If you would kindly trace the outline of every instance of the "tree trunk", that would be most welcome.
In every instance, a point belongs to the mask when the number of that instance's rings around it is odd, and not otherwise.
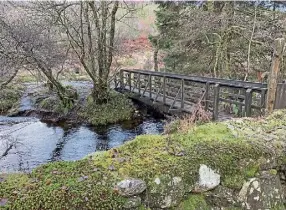
[[[16,69],[14,73],[13,72],[13,76],[12,74],[11,77],[6,81],[1,84],[0,85],[0,91],[2,89],[10,83],[16,76],[19,70],[20,69]]]
[[[154,60],[154,71],[156,71],[157,73],[158,69],[158,56],[159,48],[157,43],[154,50],[153,58]]]
[[[281,59],[283,55],[285,42],[284,38],[277,38],[279,39],[275,39],[274,48],[274,50],[272,62],[271,69],[268,82],[268,88],[266,106],[266,113],[269,114],[273,111],[276,97],[277,82],[279,70],[280,70],[280,67],[279,67]]]

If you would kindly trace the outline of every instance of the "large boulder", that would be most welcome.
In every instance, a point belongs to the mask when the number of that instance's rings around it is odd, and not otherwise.
[[[246,182],[244,184],[238,195],[238,200],[242,203],[242,207],[246,209],[285,209],[283,206],[284,192],[278,175],[275,170],[271,170],[267,171],[262,171],[259,177],[250,179]]]
[[[196,183],[192,192],[196,192],[196,193],[200,192],[204,192],[215,188],[216,187],[220,184],[220,174],[213,170],[209,167],[203,164],[201,164],[199,170],[199,179],[197,183]]]
[[[183,198],[185,192],[184,185],[182,178],[178,177],[171,177],[167,175],[163,175],[155,178],[152,183],[149,183],[150,189],[148,189],[148,195],[146,195],[146,204],[152,208],[162,208],[160,209],[170,208],[178,205]]]
[[[134,179],[130,178],[132,179],[127,179],[123,180],[117,184],[116,188],[118,191],[118,192],[120,195],[128,197],[137,195],[142,193],[142,192],[146,190],[146,183],[142,180],[138,179]]]

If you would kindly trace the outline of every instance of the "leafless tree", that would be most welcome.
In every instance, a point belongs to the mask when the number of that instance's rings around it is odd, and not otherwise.
[[[64,103],[66,105],[72,103],[73,99],[63,86],[55,78],[53,74],[52,68],[63,62],[64,54],[60,47],[60,42],[57,35],[57,31],[55,30],[49,17],[38,16],[29,9],[29,2],[19,3],[21,4],[14,3],[12,4],[4,2],[1,3],[0,26],[0,59],[3,69],[14,72],[10,78],[1,85],[7,84],[19,70],[21,68],[29,67],[40,70],[55,87],[60,98]]]
[[[134,5],[130,5],[123,2],[113,1],[96,1],[56,2],[50,1],[52,2],[42,2],[36,3],[39,11],[53,18],[55,23],[65,32],[66,36],[73,53],[76,55],[82,66],[94,83],[92,94],[93,100],[97,103],[105,102],[109,98],[108,89],[108,79],[111,69],[116,48],[115,44],[116,38],[116,24],[124,19],[126,16],[134,11]],[[117,14],[119,7],[121,12]]]

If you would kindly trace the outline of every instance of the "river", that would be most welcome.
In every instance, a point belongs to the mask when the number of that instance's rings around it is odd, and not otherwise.
[[[43,122],[38,119],[30,117],[10,117],[0,116],[0,173],[6,173],[19,171],[23,172],[27,172],[42,164],[54,161],[59,161],[63,160],[68,161],[78,160],[83,158],[87,155],[96,151],[101,151],[120,146],[125,142],[134,139],[137,135],[146,134],[158,134],[163,132],[163,120],[154,118],[148,113],[141,122],[135,121],[131,121],[118,124],[101,127],[93,127],[85,125],[72,126],[64,123],[60,125],[54,125]],[[29,94],[25,93],[22,99],[20,110],[32,109],[30,102],[27,98]]]

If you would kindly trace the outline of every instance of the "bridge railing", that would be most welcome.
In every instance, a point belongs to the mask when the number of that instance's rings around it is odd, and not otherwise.
[[[143,70],[132,70],[122,69],[119,75],[116,79],[115,86],[151,99],[154,103],[158,102],[169,106],[169,111],[180,111],[191,112],[195,104],[200,103],[206,108],[204,109],[211,111],[214,119],[218,119],[219,114],[222,112],[227,111],[238,116],[250,116],[254,114],[259,115],[263,114],[265,106],[265,102],[267,91],[267,85],[262,83],[257,83],[223,79],[204,77],[189,76],[176,74]]]

